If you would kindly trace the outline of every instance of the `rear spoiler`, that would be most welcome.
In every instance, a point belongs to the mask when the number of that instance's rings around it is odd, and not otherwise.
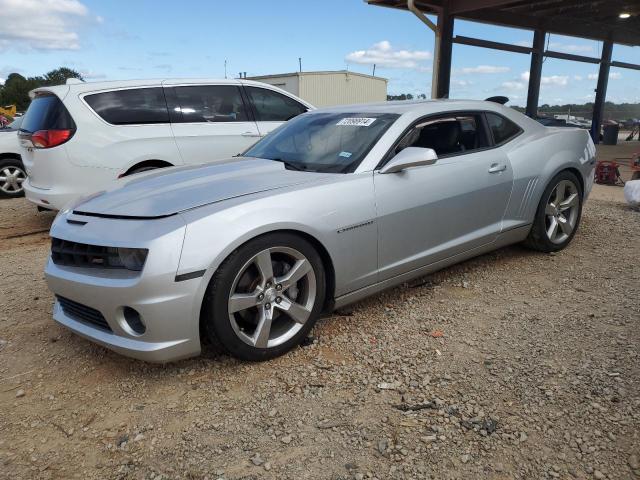
[[[491,96],[493,97],[486,98],[485,101],[493,102],[498,104],[505,105],[509,100],[509,98],[505,96]]]

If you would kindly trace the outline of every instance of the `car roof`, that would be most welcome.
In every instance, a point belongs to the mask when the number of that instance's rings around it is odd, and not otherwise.
[[[157,78],[153,79],[138,79],[88,82],[76,81],[62,85],[38,87],[29,93],[32,98],[37,92],[50,92],[62,98],[70,91],[77,93],[81,93],[97,91],[137,87],[169,85],[212,84],[249,85],[272,89],[279,91],[284,91],[275,86],[256,81],[241,79],[199,78]]]
[[[415,112],[427,114],[445,111],[472,110],[487,110],[500,112],[502,110],[512,110],[508,107],[505,107],[497,103],[477,100],[445,99],[439,99],[435,100],[409,100],[391,101],[375,103],[343,105],[331,107],[320,108],[314,112],[321,113],[321,112],[352,113],[389,113],[402,114]]]

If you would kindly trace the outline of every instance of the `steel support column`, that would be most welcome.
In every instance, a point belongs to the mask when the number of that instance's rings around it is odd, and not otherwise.
[[[600,129],[602,122],[606,97],[606,93],[612,56],[613,42],[609,40],[603,43],[595,99],[593,110],[592,122],[590,131],[594,143],[599,143],[600,137]]]
[[[432,89],[432,98],[448,98],[449,95],[450,85],[454,21],[454,17],[450,15],[448,10],[445,6],[438,16],[435,47],[436,45],[436,60],[434,63],[434,73],[433,78],[435,82]]]
[[[546,36],[545,32],[541,30],[535,30],[533,33],[533,50],[531,53],[531,65],[529,69],[529,89],[527,92],[527,108],[524,112],[531,118],[538,116],[538,101],[540,98],[540,80],[542,77],[542,62],[544,55],[544,40]]]

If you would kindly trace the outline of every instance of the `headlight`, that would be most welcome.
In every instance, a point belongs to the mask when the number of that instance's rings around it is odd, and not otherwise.
[[[107,250],[108,254],[107,257],[108,267],[113,268],[124,268],[135,271],[141,271],[144,265],[148,253],[148,249],[136,248],[128,248],[108,247]]]
[[[125,268],[136,271],[141,271],[143,267],[148,253],[148,249],[132,248],[118,248],[118,255],[120,260]]]

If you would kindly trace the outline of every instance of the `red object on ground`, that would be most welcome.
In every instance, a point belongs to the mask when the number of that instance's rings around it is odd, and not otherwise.
[[[614,161],[599,161],[596,166],[595,173],[595,182],[599,184],[614,185],[618,182],[618,178],[620,177],[619,170],[619,164]]]

